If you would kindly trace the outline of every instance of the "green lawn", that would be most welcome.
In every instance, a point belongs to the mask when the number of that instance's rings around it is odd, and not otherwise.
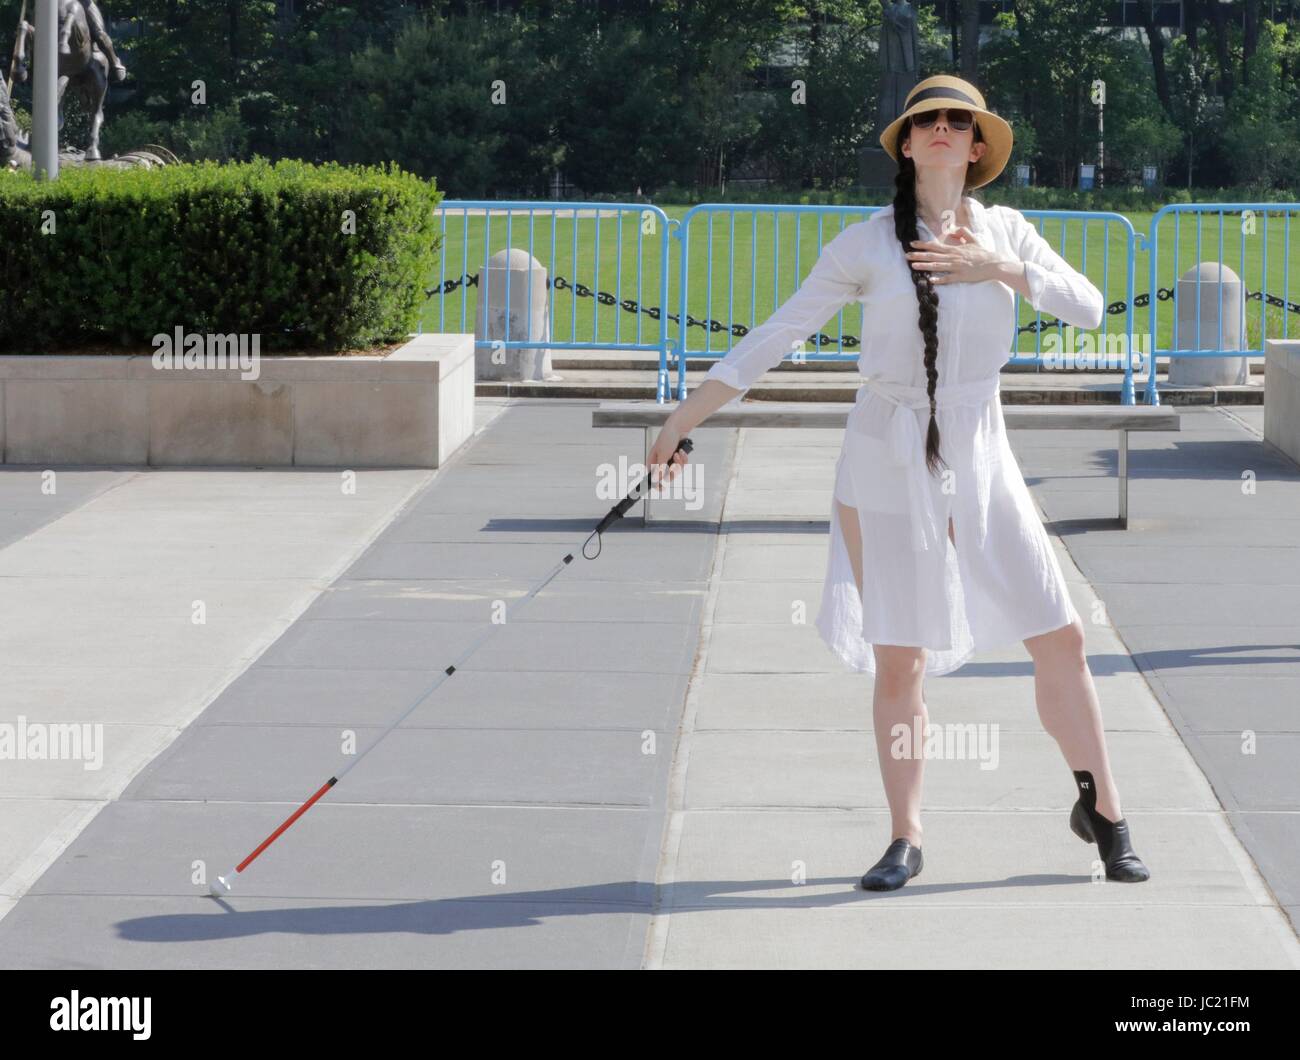
[[[774,213],[753,206],[695,216],[691,224],[688,313],[697,319],[749,326],[764,319],[794,291],[797,278],[807,274],[823,245],[844,226],[867,217],[862,211],[824,208]],[[653,212],[629,211],[577,218],[540,212],[514,214],[509,233],[504,215],[491,216],[490,252],[510,247],[531,252],[553,275],[646,307],[660,307],[662,226]],[[1300,303],[1300,214],[1287,225],[1285,213],[1257,216],[1253,233],[1243,232],[1240,215],[1223,215],[1221,243],[1219,214],[1166,216],[1158,234],[1159,287],[1172,288],[1176,276],[1197,262],[1198,226],[1202,260],[1219,261],[1244,277],[1248,291],[1260,290],[1267,247],[1268,293]],[[1086,221],[1035,218],[1049,244],[1099,285],[1110,305],[1124,301],[1127,290],[1127,231],[1119,221],[1094,217]],[[644,312],[634,313],[564,289],[553,291],[553,342],[656,343],[660,324]],[[443,248],[429,287],[477,270],[485,256],[486,218],[448,213]],[[478,289],[471,286],[429,299],[422,321],[428,331],[473,331]],[[1300,315],[1250,300],[1246,310],[1248,347],[1259,349],[1262,327],[1269,338],[1300,336]],[[862,306],[856,302],[825,324],[823,353],[840,353],[839,338],[862,336]],[[730,345],[727,333],[691,326],[687,338],[689,351],[722,355]],[[1157,302],[1157,347],[1170,347],[1174,317],[1173,300]],[[676,314],[678,286],[676,239],[670,239],[668,308]],[[1148,291],[1150,263],[1146,251],[1138,250],[1135,260],[1135,292]],[[1107,314],[1106,333],[1119,337],[1126,330],[1126,313]],[[1020,332],[1016,349],[1022,357],[1034,354],[1035,333]],[[1132,214],[1128,218],[1138,236],[1146,235],[1152,214]],[[1141,335],[1149,328],[1148,308],[1136,308],[1132,327]],[[1022,298],[1020,324],[1032,323],[1038,316]],[[1202,348],[1217,347],[1217,327],[1201,335]],[[680,220],[686,207],[666,209],[667,216]],[[1195,334],[1179,336],[1182,346],[1195,345]],[[856,357],[857,345],[847,344],[842,352]],[[679,336],[679,324],[669,322],[670,336]]]

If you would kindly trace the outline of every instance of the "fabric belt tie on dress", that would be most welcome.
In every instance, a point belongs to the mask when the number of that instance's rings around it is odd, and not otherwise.
[[[907,385],[870,375],[857,395],[870,390],[896,405],[889,421],[887,443],[894,464],[906,467],[914,551],[925,551],[939,546],[947,528],[939,528],[930,487],[931,474],[925,464],[925,438],[913,410],[929,410],[929,398],[926,388]],[[996,399],[1000,389],[1000,376],[994,376],[959,384],[941,384],[936,387],[936,412],[959,406],[980,406],[991,399]],[[974,475],[977,510],[977,544],[982,547],[986,536],[989,486],[989,465],[985,433],[977,430],[973,440],[972,467]]]

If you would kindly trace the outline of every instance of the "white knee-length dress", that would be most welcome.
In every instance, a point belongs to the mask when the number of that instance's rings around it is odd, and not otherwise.
[[[924,647],[926,675],[944,675],[963,665],[976,651],[1000,649],[1078,619],[1060,566],[1007,440],[999,395],[1000,369],[1012,356],[1015,293],[999,280],[939,284],[936,408],[943,466],[933,475],[924,466],[924,442],[929,406],[912,269],[895,235],[892,204],[840,232],[827,244],[802,285],[770,318],[747,333],[705,376],[744,391],[853,299],[865,305],[859,371],[865,380],[847,420],[829,513],[829,555],[816,626],[829,648],[854,670],[875,673],[874,644]],[[1083,329],[1100,327],[1106,307],[1098,288],[1055,252],[1019,210],[965,198],[977,242],[1024,263],[1032,307]],[[858,588],[833,499],[856,509],[862,545],[862,592]],[[939,239],[920,220],[918,239]],[[955,548],[947,534],[952,519]]]

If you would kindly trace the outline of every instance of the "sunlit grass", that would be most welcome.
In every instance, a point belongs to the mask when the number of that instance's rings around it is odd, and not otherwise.
[[[759,324],[790,296],[816,260],[822,246],[844,227],[870,215],[870,209],[824,207],[793,210],[745,206],[696,213],[691,220],[687,310],[691,318],[711,324],[687,328],[687,350],[721,356],[736,340],[726,328]],[[664,306],[663,265],[664,226],[654,210],[604,207],[600,216],[574,216],[558,203],[555,210],[515,211],[509,223],[501,213],[488,218],[447,211],[443,247],[429,287],[479,271],[487,258],[509,246],[532,254],[552,276],[643,308]],[[1244,227],[1240,214],[1193,214],[1164,215],[1157,234],[1158,288],[1174,288],[1176,277],[1200,261],[1218,261],[1244,278],[1249,293],[1265,287],[1270,294],[1300,303],[1300,269],[1289,268],[1290,260],[1300,261],[1300,220],[1275,209],[1254,219],[1254,231]],[[1129,231],[1117,216],[1047,217],[1025,210],[1049,245],[1099,286],[1109,307],[1127,301]],[[551,290],[551,343],[658,344],[661,324],[649,315],[578,295],[568,288]],[[425,331],[474,331],[479,291],[471,286],[429,299],[422,318]],[[806,348],[855,358],[863,331],[863,307],[855,301],[827,322]],[[1247,347],[1259,350],[1262,332],[1272,339],[1300,334],[1300,316],[1252,299],[1246,306]],[[679,297],[678,240],[668,238],[667,308],[676,315]],[[1157,348],[1169,349],[1173,338],[1174,301],[1156,303]],[[1140,247],[1135,253],[1134,290],[1140,295],[1150,288],[1149,253]],[[1127,312],[1107,313],[1103,332],[1117,339],[1129,328]],[[1020,357],[1034,355],[1038,337],[1030,330],[1019,332],[1014,348]],[[1136,307],[1131,324],[1140,337],[1151,327],[1148,307]],[[1138,237],[1147,235],[1152,213],[1127,215]],[[1018,325],[1032,325],[1040,316],[1021,298]],[[1201,348],[1217,347],[1218,328],[1201,336]],[[667,217],[681,221],[688,208],[666,208]],[[680,323],[668,323],[668,336],[680,341]],[[1195,344],[1195,333],[1179,337],[1183,345]],[[546,277],[536,272],[532,283],[543,283]]]

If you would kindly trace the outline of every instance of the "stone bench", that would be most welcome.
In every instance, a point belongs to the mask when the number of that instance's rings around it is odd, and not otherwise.
[[[1063,430],[1113,430],[1117,432],[1119,505],[1118,510],[1120,528],[1128,528],[1128,432],[1133,431],[1180,431],[1180,418],[1176,407],[1139,405],[1002,405],[1006,429]],[[767,402],[732,402],[715,411],[697,429],[744,427],[845,429],[853,403]],[[676,404],[647,401],[602,401],[592,414],[592,427],[644,428],[643,462],[647,462],[653,440]],[[642,527],[649,523],[651,498],[647,495],[642,513]]]

